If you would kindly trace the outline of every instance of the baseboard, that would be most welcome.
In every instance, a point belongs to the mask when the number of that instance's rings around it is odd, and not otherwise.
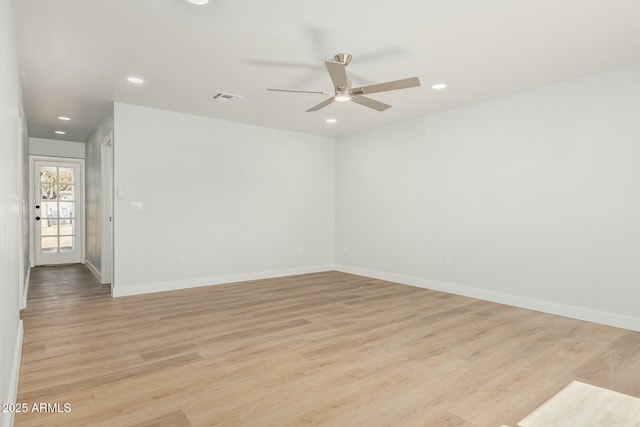
[[[91,262],[85,259],[84,262],[85,265],[100,282],[101,284],[101,273],[95,267]]]
[[[640,318],[586,308],[526,297],[444,282],[409,276],[344,265],[336,265],[334,270],[342,272],[424,288],[473,298],[566,317],[637,331],[640,331]]]
[[[26,275],[24,284],[22,285],[24,286],[23,291],[23,298],[21,302],[21,306],[20,308],[21,310],[26,308],[27,306],[29,288],[31,268],[29,268]]]
[[[24,332],[22,319],[19,322],[14,351],[10,380],[8,388],[7,403],[13,403],[17,402],[17,398],[22,351],[23,336]],[[7,413],[1,413],[2,417],[2,427],[11,427],[14,423],[14,412],[9,412]]]
[[[235,274],[187,279],[183,280],[158,282],[130,285],[121,287],[116,284],[112,291],[113,297],[119,297],[142,294],[175,290],[232,283],[297,275],[331,271],[334,269],[333,265],[318,265],[283,269]]]

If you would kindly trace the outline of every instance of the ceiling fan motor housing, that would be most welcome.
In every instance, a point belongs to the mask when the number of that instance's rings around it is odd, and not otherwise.
[[[352,58],[352,55],[348,53],[339,53],[334,56],[335,61],[341,63],[347,66],[350,62]]]

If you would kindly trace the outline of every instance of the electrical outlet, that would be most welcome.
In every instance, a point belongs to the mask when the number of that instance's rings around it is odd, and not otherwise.
[[[452,268],[453,266],[453,261],[452,257],[446,257],[445,260],[445,266],[448,268]]]
[[[179,255],[176,258],[176,264],[183,264],[184,260],[183,256]]]

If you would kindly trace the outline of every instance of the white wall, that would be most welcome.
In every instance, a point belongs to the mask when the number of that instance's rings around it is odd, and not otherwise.
[[[114,295],[211,284],[254,278],[332,269],[333,254],[334,172],[334,144],[332,139],[116,103],[115,108],[114,152],[116,197],[114,209],[115,272]],[[144,211],[129,211],[129,202],[144,202]]]
[[[86,171],[85,175],[86,193],[86,242],[85,261],[93,272],[99,276],[102,282],[102,265],[103,227],[104,216],[102,211],[104,194],[103,196],[102,185],[101,145],[106,135],[113,131],[113,110],[102,121],[92,134],[86,144]]]
[[[17,388],[17,372],[21,348],[22,324],[19,318],[19,289],[22,285],[21,280],[25,267],[21,262],[23,251],[21,241],[23,229],[22,218],[22,207],[24,200],[24,192],[22,187],[23,143],[20,130],[23,126],[20,114],[22,108],[18,67],[15,42],[13,0],[0,0],[0,402],[9,402],[14,401]],[[4,426],[10,425],[11,414],[0,414],[0,423]]]
[[[640,330],[640,268],[640,163],[640,65],[503,98],[340,138],[336,142],[336,264],[342,270],[429,287]]]
[[[85,158],[85,143],[49,139],[37,138],[29,138],[29,154],[34,155],[73,158]]]

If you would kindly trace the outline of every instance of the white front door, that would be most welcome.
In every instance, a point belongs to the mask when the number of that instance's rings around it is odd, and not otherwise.
[[[35,265],[77,263],[82,262],[82,236],[83,224],[82,211],[81,164],[70,160],[62,161],[48,161],[36,160],[35,164],[33,181],[35,185],[34,191],[35,199],[34,213],[35,225]]]

